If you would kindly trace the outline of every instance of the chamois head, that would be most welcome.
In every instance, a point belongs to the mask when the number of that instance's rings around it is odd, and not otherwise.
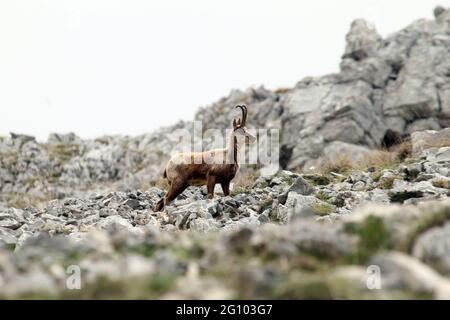
[[[246,144],[253,143],[256,141],[256,137],[249,132],[246,126],[247,114],[247,107],[244,105],[240,105],[236,106],[236,108],[240,108],[242,112],[242,118],[237,120],[235,118],[233,121],[233,126],[234,134],[238,137],[243,137]]]

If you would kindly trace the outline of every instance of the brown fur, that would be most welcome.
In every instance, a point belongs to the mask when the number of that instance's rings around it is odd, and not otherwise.
[[[248,134],[245,127],[246,111],[246,107],[243,111],[243,121],[233,121],[234,132],[230,138],[230,144],[228,148],[211,150],[203,152],[191,153],[180,153],[171,158],[166,166],[163,177],[167,179],[170,187],[165,197],[158,202],[154,211],[161,211],[166,205],[172,201],[185,190],[188,186],[198,186],[207,185],[208,199],[214,198],[214,189],[216,184],[220,184],[222,188],[224,195],[228,196],[230,192],[230,182],[236,175],[239,168],[238,161],[239,146],[235,132],[240,129],[246,134]],[[233,154],[232,163],[226,160],[231,159],[230,150],[232,150]],[[247,141],[249,136],[245,136]],[[211,159],[217,159],[212,162]]]
[[[170,186],[169,190],[164,199],[161,199],[154,210],[161,211],[164,207],[167,204],[173,200],[189,186],[198,186],[207,185],[208,193],[208,198],[212,199],[214,195],[214,188],[217,183],[221,184],[222,189],[225,196],[229,196],[229,188],[231,180],[234,178],[239,168],[237,160],[232,164],[222,163],[224,164],[210,164],[205,161],[205,156],[210,151],[202,153],[202,163],[197,164],[195,163],[190,164],[176,163],[173,160],[169,161],[164,174],[168,181]],[[178,157],[184,155],[179,153]]]

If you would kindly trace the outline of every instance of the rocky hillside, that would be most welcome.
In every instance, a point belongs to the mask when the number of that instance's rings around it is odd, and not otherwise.
[[[161,214],[151,210],[163,193],[162,189],[153,186],[146,191],[106,192],[91,193],[87,198],[75,197],[49,201],[42,209],[31,207],[20,209],[11,207],[0,210],[0,298],[17,298],[234,298],[450,298],[450,251],[449,240],[450,218],[450,129],[439,132],[415,132],[411,138],[415,154],[403,161],[379,161],[377,167],[353,168],[339,161],[328,166],[334,170],[311,174],[300,174],[283,170],[274,176],[257,178],[251,186],[234,191],[231,196],[207,200],[204,188],[190,188]],[[382,273],[382,290],[370,290],[367,286],[367,268],[370,264],[379,267]],[[69,267],[76,265],[81,271],[81,290],[69,290],[66,286]],[[433,147],[437,141],[446,141],[447,147]]]
[[[252,127],[281,129],[281,170],[273,176],[258,176],[257,167],[244,167],[229,197],[219,194],[212,200],[207,200],[205,188],[189,188],[161,213],[152,212],[154,205],[164,193],[160,180],[162,168],[177,141],[174,135],[175,129],[186,129],[194,133],[191,123],[183,122],[137,137],[107,136],[84,141],[73,134],[52,134],[44,144],[31,137],[18,134],[0,138],[0,298],[408,298],[450,298],[450,235],[450,128],[450,105],[450,10],[436,8],[434,20],[420,20],[383,40],[365,21],[357,20],[351,25],[339,73],[300,81],[295,87],[274,92],[261,88],[236,91],[210,106],[199,110],[195,119],[203,122],[204,128],[229,128],[233,115],[230,111],[236,104],[245,103],[249,106],[249,120]],[[369,290],[367,266],[379,267],[382,273],[382,290]],[[81,290],[68,290],[66,282],[70,265],[81,268]]]
[[[246,103],[249,107],[249,127],[279,129],[281,133],[280,163],[283,169],[293,170],[314,171],[326,157],[332,159],[343,152],[356,162],[365,157],[370,149],[393,145],[412,132],[430,129],[435,130],[450,127],[450,10],[435,8],[435,20],[419,20],[402,30],[384,39],[364,20],[354,20],[346,37],[346,48],[341,60],[341,72],[317,78],[305,78],[292,88],[281,89],[274,92],[261,88],[251,88],[245,91],[235,90],[219,101],[198,111],[195,120],[202,121],[204,128],[225,129],[230,127],[234,115],[231,111],[237,103]],[[107,187],[119,190],[147,188],[160,178],[163,165],[178,142],[173,134],[176,129],[186,129],[195,134],[191,122],[181,122],[173,126],[162,128],[152,133],[136,137],[102,137],[94,140],[82,141],[74,135],[51,135],[46,143],[37,143],[32,137],[16,135],[0,138],[0,189],[3,201],[28,204],[27,200],[40,198],[44,200],[71,195],[83,190],[95,190],[104,186],[106,182],[115,184]]]

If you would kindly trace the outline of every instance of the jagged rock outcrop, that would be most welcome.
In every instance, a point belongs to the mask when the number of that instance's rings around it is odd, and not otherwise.
[[[298,82],[295,87],[273,92],[262,87],[244,90],[233,90],[230,95],[207,107],[200,108],[194,119],[203,122],[203,129],[218,129],[223,131],[231,126],[231,121],[235,115],[232,111],[235,104],[244,103],[249,105],[249,122],[251,127],[281,130],[280,165],[287,169],[315,170],[324,157],[346,149],[346,154],[356,159],[365,153],[364,148],[376,148],[396,143],[404,136],[419,130],[437,130],[450,126],[450,10],[436,8],[434,20],[418,20],[402,30],[383,39],[370,24],[362,20],[354,21],[346,38],[347,42],[338,73],[316,78],[306,78]],[[194,136],[201,136],[189,122],[181,122],[170,127],[162,128],[152,133],[136,137],[102,137],[89,141],[83,141],[72,134],[66,135],[52,134],[46,144],[36,142],[33,137],[14,134],[9,138],[0,138],[0,190],[5,194],[41,194],[45,200],[47,193],[61,197],[73,194],[73,186],[83,186],[87,188],[98,183],[114,182],[119,189],[142,187],[159,179],[163,165],[178,142],[174,133],[179,129],[186,130]]]
[[[354,21],[346,38],[347,43],[341,64],[341,72],[318,78],[306,78],[299,82],[294,88],[272,92],[263,88],[250,89],[245,91],[235,90],[227,97],[207,108],[201,108],[195,119],[201,120],[209,127],[222,128],[227,127],[233,116],[228,112],[235,104],[242,102],[250,105],[250,120],[255,127],[276,128],[281,129],[282,135],[283,166],[289,169],[314,167],[328,145],[337,141],[374,148],[383,146],[385,135],[394,133],[401,137],[420,130],[436,130],[450,126],[450,99],[449,54],[450,46],[449,11],[438,8],[435,20],[419,20],[402,30],[384,39],[377,33],[374,27],[362,20]]]
[[[262,87],[231,91],[230,95],[198,112],[194,119],[203,122],[203,128],[226,130],[235,116],[231,111],[236,104],[248,103],[251,126],[281,130],[280,162],[284,170],[268,175],[256,175],[253,166],[243,167],[230,196],[223,197],[219,190],[214,199],[207,199],[205,188],[190,187],[159,214],[152,210],[164,193],[160,180],[163,165],[178,142],[178,132],[183,129],[199,139],[203,134],[186,121],[140,136],[106,136],[91,140],[82,140],[74,134],[52,134],[44,144],[30,136],[12,133],[10,137],[0,137],[0,298],[191,298],[195,299],[260,298],[353,299],[450,298],[449,234],[450,208],[450,140],[449,131],[450,119],[450,10],[437,7],[434,20],[420,20],[384,39],[366,21],[358,20],[351,25],[339,73],[300,81],[295,87],[273,92]],[[383,286],[380,290],[369,290],[367,265],[380,268]],[[410,135],[411,151],[376,151],[372,149],[401,142],[404,135]],[[69,267],[81,271],[81,290],[69,290],[66,283]],[[246,183],[238,183],[239,176],[247,179]]]
[[[165,191],[157,187],[131,191],[85,192],[81,196],[47,201],[43,207],[0,208],[0,298],[22,298],[30,295],[43,297],[190,298],[231,298],[235,297],[260,298],[450,298],[449,283],[444,277],[449,271],[446,242],[450,217],[450,160],[435,160],[440,149],[425,147],[421,154],[402,163],[384,163],[366,170],[353,168],[341,173],[330,172],[307,174],[281,171],[274,175],[258,177],[253,184],[235,191],[228,197],[218,196],[208,201],[205,188],[190,187],[161,213],[152,210]],[[367,274],[364,266],[368,263],[381,267],[384,288],[373,291],[365,285]],[[68,290],[65,283],[68,266],[80,268],[83,281],[81,291]],[[307,289],[316,282],[322,290],[311,292]],[[240,285],[243,276],[246,286]],[[329,270],[324,277],[323,269]],[[226,277],[216,276],[225,273]]]

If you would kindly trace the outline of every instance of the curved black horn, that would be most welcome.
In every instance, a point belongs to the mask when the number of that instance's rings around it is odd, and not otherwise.
[[[241,124],[242,126],[246,125],[247,115],[247,107],[244,105],[237,105],[236,108],[240,108],[242,111],[242,117]]]
[[[244,124],[246,124],[247,117],[248,113],[248,110],[246,105],[242,105],[245,109],[245,113]]]

